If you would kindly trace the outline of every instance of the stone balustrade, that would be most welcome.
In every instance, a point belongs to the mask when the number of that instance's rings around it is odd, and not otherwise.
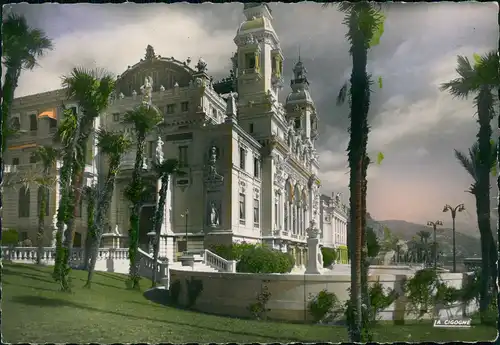
[[[233,260],[227,260],[208,250],[204,250],[203,255],[203,262],[207,265],[221,272],[236,272],[236,265],[237,261]]]

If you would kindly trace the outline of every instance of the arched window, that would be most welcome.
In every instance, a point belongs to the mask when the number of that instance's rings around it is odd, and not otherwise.
[[[30,216],[30,190],[27,188],[23,186],[19,191],[18,206],[18,216],[21,218],[29,218]]]
[[[42,204],[42,199],[45,195],[45,201],[44,199],[45,205],[45,216],[49,216],[50,195],[49,189],[47,187],[41,186],[38,188],[37,199],[38,201],[37,214],[40,214],[40,208]]]

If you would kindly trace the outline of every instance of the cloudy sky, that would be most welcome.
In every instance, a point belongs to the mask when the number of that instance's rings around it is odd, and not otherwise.
[[[472,56],[473,52],[484,53],[498,47],[497,3],[442,3],[403,4],[391,3],[384,8],[387,16],[382,42],[369,53],[369,69],[376,78],[383,77],[383,89],[374,90],[369,116],[372,129],[369,140],[369,151],[373,154],[382,151],[386,157],[380,166],[372,166],[369,171],[368,208],[374,219],[400,219],[421,223],[442,218],[448,225],[450,216],[442,213],[443,204],[465,203],[469,210],[460,215],[459,223],[475,224],[474,198],[465,192],[471,180],[454,158],[453,149],[466,149],[473,143],[476,128],[471,100],[457,100],[438,90],[439,84],[455,77],[456,55]],[[229,59],[235,48],[233,41],[238,25],[243,21],[242,3],[218,4],[141,5],[131,4],[109,5],[64,5],[54,4],[32,5],[12,5],[11,9],[26,16],[31,26],[43,29],[53,40],[55,49],[42,59],[36,70],[22,73],[16,97],[60,88],[60,76],[76,65],[105,67],[118,75],[142,58],[147,44],[151,44],[159,55],[176,57],[179,61],[191,57],[194,62],[201,56],[207,61],[210,73],[217,79],[226,75],[230,64]],[[334,7],[325,9],[319,4],[305,2],[298,4],[271,3],[275,29],[278,34],[285,57],[284,67],[288,83],[300,49],[303,60],[308,70],[312,93],[322,123],[319,147],[324,193],[342,191],[347,202],[347,164],[345,150],[347,145],[348,107],[336,107],[334,100],[339,89],[349,75],[351,64],[341,15]],[[285,87],[281,96],[285,97],[291,88]]]

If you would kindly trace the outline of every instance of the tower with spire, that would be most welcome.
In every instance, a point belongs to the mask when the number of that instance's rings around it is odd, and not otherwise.
[[[313,144],[317,137],[317,118],[315,106],[309,90],[309,82],[307,76],[307,70],[302,61],[299,53],[298,61],[293,69],[294,76],[290,84],[292,92],[288,94],[285,104],[287,112],[287,117],[290,122],[293,122],[293,128],[296,134],[300,134],[303,139],[311,141]]]
[[[283,56],[278,37],[272,25],[273,18],[270,9],[267,4],[257,3],[245,4],[243,11],[246,19],[240,25],[234,40],[237,46],[238,86],[237,85],[240,103],[255,102],[259,102],[265,94],[271,93],[277,98],[281,81]]]

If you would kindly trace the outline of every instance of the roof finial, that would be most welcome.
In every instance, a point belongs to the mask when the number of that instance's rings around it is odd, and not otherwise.
[[[301,62],[300,47],[300,43],[298,46],[298,62]]]

